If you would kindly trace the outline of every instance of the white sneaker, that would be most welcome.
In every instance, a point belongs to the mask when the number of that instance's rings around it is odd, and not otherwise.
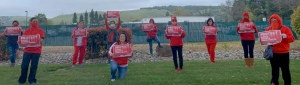
[[[75,68],[75,64],[74,66],[73,64],[71,68]]]
[[[114,80],[116,79],[111,79],[112,82],[116,81]]]

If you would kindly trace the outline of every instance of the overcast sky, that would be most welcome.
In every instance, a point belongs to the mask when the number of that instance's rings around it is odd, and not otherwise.
[[[28,11],[28,16],[33,16],[37,14],[38,13],[45,13],[48,18],[50,18],[63,14],[70,14],[76,12],[85,12],[86,10],[91,11],[91,9],[93,9],[97,11],[118,10],[120,11],[125,10],[129,10],[138,9],[142,7],[164,6],[172,5],[181,6],[192,5],[196,5],[215,6],[225,2],[227,0],[1,0],[0,7],[0,16],[26,16],[25,10],[26,11]]]

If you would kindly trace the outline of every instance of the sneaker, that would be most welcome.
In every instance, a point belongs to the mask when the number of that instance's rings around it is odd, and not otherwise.
[[[74,66],[73,64],[71,68],[75,68],[75,64]]]
[[[183,69],[180,69],[177,71],[182,72],[183,72]]]
[[[15,63],[11,63],[10,67],[15,67]]]
[[[175,68],[175,71],[178,72],[179,70],[179,68]]]
[[[157,47],[163,48],[164,47],[160,45],[160,46]]]
[[[81,64],[79,66],[83,67],[85,65]]]
[[[116,81],[114,80],[116,79],[111,79],[112,82]]]

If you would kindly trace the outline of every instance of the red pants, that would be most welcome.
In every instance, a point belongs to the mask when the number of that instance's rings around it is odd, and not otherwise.
[[[210,61],[213,63],[215,63],[215,51],[216,43],[206,43],[207,49],[210,57]]]
[[[86,52],[86,46],[74,46],[75,51],[73,55],[73,59],[72,59],[72,65],[76,65],[77,62],[77,59],[78,59],[78,53],[79,53],[79,64],[82,64],[83,63],[83,59],[84,59],[85,53]],[[80,52],[80,53],[79,53]]]

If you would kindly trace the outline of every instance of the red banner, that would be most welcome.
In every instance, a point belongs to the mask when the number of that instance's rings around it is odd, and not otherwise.
[[[107,11],[106,16],[108,18],[118,18],[120,16],[119,11]]]
[[[181,36],[182,30],[183,30],[181,26],[167,26],[166,32],[167,36]]]
[[[252,28],[253,26],[253,22],[243,22],[245,23],[240,23],[238,24],[239,28],[238,33],[253,33],[256,31]]]
[[[204,26],[204,29],[203,30],[206,35],[216,35],[217,28],[216,27],[208,26]]]
[[[130,46],[130,44],[126,44],[124,45],[114,45],[113,50],[113,52],[115,56],[113,57],[123,57],[132,56],[131,44]]]
[[[270,31],[259,32],[258,34],[260,43],[262,44],[260,45],[272,45],[280,43],[282,41],[281,32],[280,30],[272,30]]]
[[[87,37],[87,30],[85,29],[77,29],[73,31],[74,33],[74,37]]]
[[[6,27],[5,31],[5,35],[12,36],[16,36],[21,35],[21,27]]]
[[[18,37],[19,45],[22,47],[37,47],[41,46],[40,39],[41,39],[39,35],[22,35],[24,36],[20,36]]]
[[[152,31],[154,29],[154,25],[152,24],[143,24],[142,26],[142,30],[145,31]]]

